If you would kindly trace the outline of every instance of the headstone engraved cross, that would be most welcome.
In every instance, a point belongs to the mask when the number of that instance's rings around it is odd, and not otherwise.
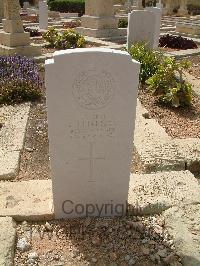
[[[107,216],[111,217],[125,215],[128,195],[133,138],[136,107],[137,91],[139,79],[139,63],[133,60],[127,52],[101,48],[72,49],[56,52],[52,59],[46,60],[46,76],[48,123],[50,150],[50,157],[53,187],[54,208],[55,218],[70,218],[90,216]]]
[[[89,177],[89,182],[95,182],[94,173],[94,167],[95,167],[94,165],[96,160],[105,160],[105,157],[95,157],[94,154],[94,143],[89,143],[89,149],[90,147],[89,153],[89,157],[79,158],[80,162],[81,160],[84,161],[89,161],[89,166],[90,170]]]

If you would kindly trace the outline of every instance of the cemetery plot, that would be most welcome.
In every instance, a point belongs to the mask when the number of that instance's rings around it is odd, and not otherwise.
[[[26,57],[13,57],[1,58],[0,101],[0,144],[0,179],[7,179],[0,182],[0,216],[11,216],[7,219],[0,218],[0,264],[11,265],[13,263],[4,263],[4,259],[12,261],[15,252],[14,265],[124,265],[140,265],[144,266],[165,265],[189,265],[199,261],[199,188],[197,180],[200,176],[200,130],[199,51],[198,38],[189,43],[195,47],[188,47],[186,41],[178,37],[180,47],[158,49],[158,39],[160,31],[175,34],[175,23],[190,19],[165,17],[160,30],[161,8],[149,8],[132,12],[129,17],[128,44],[132,47],[132,40],[145,41],[156,50],[147,50],[145,44],[135,44],[128,53],[124,51],[127,21],[117,21],[111,1],[105,0],[86,0],[86,12],[82,19],[76,18],[78,14],[70,13],[48,12],[47,1],[40,1],[40,10],[33,8],[26,2],[19,17],[17,0],[5,0],[5,18],[1,27],[1,42],[15,47],[7,46],[4,52],[13,51],[30,56],[42,52],[42,56],[34,56],[39,67]],[[123,11],[118,5],[118,18],[127,18],[127,11],[132,9],[129,0]],[[171,57],[164,57],[159,51],[167,51],[169,56],[182,57],[176,61]],[[55,220],[55,218],[84,217],[84,219]],[[191,67],[183,61],[186,57],[195,64]],[[136,9],[142,9],[142,1],[138,1]],[[181,6],[178,14],[186,12],[185,7]],[[115,217],[125,213],[127,207],[127,216],[122,218]],[[40,76],[43,80],[46,73],[46,85],[41,83]],[[115,50],[95,48],[106,46]],[[186,71],[186,79],[182,78],[182,71]],[[75,31],[92,36],[87,38]],[[47,62],[44,71],[44,62],[45,58],[50,58]],[[114,218],[100,218],[99,216],[110,216]],[[140,80],[137,98],[138,76]],[[138,61],[141,61],[140,76]],[[189,80],[195,85],[193,90]],[[16,221],[16,229],[11,217]],[[134,13],[137,19],[130,18]],[[32,100],[32,104],[23,103]],[[6,107],[6,103],[14,105]],[[90,215],[98,218],[85,217]],[[93,48],[73,50],[78,48]],[[162,7],[160,0],[158,7]]]
[[[165,128],[166,132],[173,138],[199,138],[200,130],[200,102],[197,97],[193,96],[192,102],[192,106],[188,107],[176,108],[164,106],[161,104],[159,104],[159,99],[147,92],[147,88],[145,87],[139,90],[139,98],[142,104],[149,112],[149,117],[157,120],[161,126]]]

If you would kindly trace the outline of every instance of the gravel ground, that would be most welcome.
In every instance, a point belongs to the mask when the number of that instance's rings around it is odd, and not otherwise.
[[[32,103],[30,110],[30,113],[27,127],[25,140],[24,149],[21,156],[20,165],[20,170],[16,180],[21,180],[46,179],[50,178],[49,148],[48,133],[47,114],[45,88],[43,88],[43,96],[40,102]],[[44,80],[44,72],[45,71],[41,70],[41,76]]]
[[[184,107],[174,108],[160,105],[156,102],[156,98],[146,91],[148,89],[140,89],[139,92],[139,98],[143,106],[149,111],[150,117],[156,119],[162,127],[164,127],[166,131],[171,137],[176,138],[200,138],[200,103],[196,97],[193,97],[192,105],[189,107]]]
[[[151,217],[133,217],[109,219],[110,218],[95,219],[93,218],[55,221],[40,223],[30,223],[24,222],[17,225],[17,237],[18,235],[17,249],[15,255],[15,266],[24,265],[46,265],[50,266],[73,265],[101,265],[124,266],[129,265],[144,266],[165,265],[177,266],[182,265],[179,258],[176,254],[174,248],[173,241],[167,232],[164,227],[164,219],[160,216],[153,216]]]
[[[40,102],[42,103],[32,104],[29,118],[25,141],[25,145],[21,156],[21,160],[19,175],[15,178],[18,180],[47,179],[48,179],[50,174],[49,159],[49,146],[48,142],[47,121],[47,116],[45,102]]]

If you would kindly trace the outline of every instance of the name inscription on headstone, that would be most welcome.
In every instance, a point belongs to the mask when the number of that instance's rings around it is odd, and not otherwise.
[[[69,132],[70,138],[76,138],[89,139],[93,140],[99,138],[106,137],[111,138],[114,136],[115,132],[115,124],[112,120],[112,119],[107,118],[106,114],[95,114],[90,117],[92,118],[81,118],[77,121],[72,121],[69,125]]]

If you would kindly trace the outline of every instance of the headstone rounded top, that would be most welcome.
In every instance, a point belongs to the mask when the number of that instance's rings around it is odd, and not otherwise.
[[[75,100],[82,108],[87,109],[95,110],[96,109],[100,109],[106,106],[112,99],[114,95],[115,82],[111,74],[104,70],[100,70],[92,69],[93,70],[89,70],[79,73],[77,78],[75,80],[73,86],[73,96]]]

